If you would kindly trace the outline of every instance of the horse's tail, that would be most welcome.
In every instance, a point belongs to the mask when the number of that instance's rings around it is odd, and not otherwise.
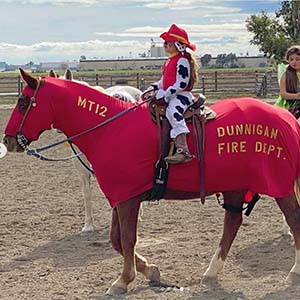
[[[294,191],[297,201],[300,207],[300,193],[299,182],[300,178],[296,178],[294,184]]]

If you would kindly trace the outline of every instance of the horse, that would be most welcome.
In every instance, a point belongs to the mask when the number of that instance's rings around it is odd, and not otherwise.
[[[126,85],[117,85],[106,88],[97,85],[95,86],[91,86],[92,88],[96,89],[96,90],[107,94],[115,98],[117,98],[126,102],[131,102],[133,103],[141,99],[142,93],[142,91],[132,86]],[[75,80],[72,72],[70,69],[66,69],[64,75],[61,77],[56,74],[54,70],[50,70],[49,72],[49,76],[52,77],[57,78],[61,78],[74,81],[85,85],[90,86],[88,82],[83,81]]]
[[[81,230],[82,233],[87,233],[92,232],[95,230],[93,214],[92,210],[91,191],[91,177],[90,164],[88,160],[85,155],[81,155],[79,159],[73,159],[73,164],[78,173],[81,183],[84,200],[85,215],[83,228]],[[100,86],[91,86],[93,88],[100,92],[105,93],[115,98],[128,102],[134,103],[141,98],[142,92],[138,89],[134,87],[130,86],[121,86],[117,85],[106,89]],[[54,70],[50,70],[48,76],[55,78],[59,78],[74,81],[80,84],[83,84],[87,86],[90,86],[87,82],[82,81],[74,80],[73,72],[69,69],[66,69],[64,74],[62,77],[58,76]],[[72,151],[76,153],[80,152],[76,145],[72,145],[73,150]],[[141,208],[139,218],[141,221],[142,214],[142,210]]]
[[[118,295],[128,292],[128,285],[134,281],[138,272],[142,273],[150,282],[160,283],[160,270],[155,264],[151,264],[136,251],[138,214],[141,201],[149,200],[153,185],[154,165],[157,160],[159,151],[156,124],[150,119],[147,103],[132,104],[123,102],[75,82],[51,78],[36,79],[21,69],[21,76],[27,84],[24,88],[16,106],[11,115],[4,132],[3,142],[10,152],[24,152],[32,141],[38,140],[40,133],[54,126],[64,132],[79,148],[92,164],[98,184],[112,206],[112,218],[110,235],[112,246],[123,258],[123,269],[120,276],[111,284],[107,292],[111,295]],[[288,112],[280,108],[274,107],[257,99],[248,97],[241,97],[221,100],[210,107],[218,114],[216,118],[208,122],[205,127],[204,157],[205,161],[205,190],[207,195],[219,192],[223,193],[225,212],[222,237],[208,267],[203,275],[202,280],[217,280],[219,274],[222,270],[227,256],[242,221],[242,210],[245,194],[248,190],[274,197],[277,204],[284,215],[293,235],[295,251],[295,261],[286,278],[296,284],[300,284],[300,213],[298,180],[300,175],[300,128],[294,117]],[[195,158],[188,163],[170,166],[166,193],[163,199],[184,200],[199,198],[200,171],[199,160]],[[189,148],[193,154],[196,148],[193,136],[196,132],[189,124],[191,132],[188,138]]]

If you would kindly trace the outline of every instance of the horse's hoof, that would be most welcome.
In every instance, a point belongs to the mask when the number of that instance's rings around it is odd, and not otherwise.
[[[292,272],[290,272],[287,277],[286,280],[287,283],[291,285],[299,285],[300,283],[300,274]]]
[[[125,289],[121,287],[116,286],[112,286],[107,290],[106,294],[108,295],[115,296],[122,295],[126,293],[127,293],[127,289]]]
[[[86,233],[90,233],[95,231],[94,226],[92,225],[87,225],[83,227],[81,231],[81,233],[84,233],[82,234]]]
[[[217,281],[217,277],[213,276],[208,276],[204,275],[201,281],[201,284],[204,285],[213,285],[217,284],[218,280]]]
[[[149,269],[147,277],[148,280],[150,280],[150,282],[160,282],[160,273],[159,268],[155,265],[149,265]]]

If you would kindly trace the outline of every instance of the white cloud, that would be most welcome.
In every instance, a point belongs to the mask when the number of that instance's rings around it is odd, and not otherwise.
[[[10,3],[20,4],[24,5],[29,4],[34,4],[38,5],[42,4],[61,5],[76,4],[89,5],[93,5],[98,4],[102,1],[96,0],[2,0],[3,2]]]
[[[141,4],[150,2],[148,1],[150,0],[131,0],[127,1],[121,0],[1,0],[1,2],[8,3],[26,5],[32,4],[33,5],[46,5],[44,4],[56,6],[69,5],[75,5],[94,6],[117,5],[119,4],[128,5],[137,3],[141,3]]]
[[[145,6],[146,7],[154,9],[159,9],[182,10],[190,10],[197,9],[199,10],[199,14],[204,12],[209,12],[213,14],[222,13],[230,13],[239,12],[241,8],[237,7],[230,7],[223,5],[221,5],[223,1],[219,1],[217,2],[219,5],[216,5],[216,2],[217,1],[201,1],[185,0],[184,2],[181,0],[165,0],[163,1],[154,1],[150,3],[146,3]]]
[[[123,56],[128,58],[129,54],[133,57],[138,57],[139,53],[147,52],[150,48],[150,38],[156,38],[155,41],[162,41],[157,37],[167,28],[146,26],[144,27],[136,27],[130,28],[121,32],[99,32],[98,35],[106,37],[121,38],[119,41],[113,40],[104,41],[98,39],[79,42],[43,42],[30,45],[20,45],[16,44],[0,43],[0,56],[2,60],[8,61],[14,57],[14,62],[26,62],[32,60],[35,56],[35,62],[47,61],[56,58],[55,60],[71,60],[78,59],[82,54],[90,58],[115,58]],[[198,47],[196,54],[201,55],[208,53],[215,55],[219,53],[228,53],[232,52],[237,54],[249,52],[251,54],[257,53],[257,49],[249,44],[250,37],[243,23],[226,23],[217,25],[212,24],[204,25],[179,24],[183,27],[187,29],[191,41],[196,43]]]
[[[194,39],[201,41],[206,38],[209,39],[221,40],[225,38],[232,38],[237,39],[240,35],[244,35],[247,31],[244,23],[225,23],[221,24],[204,24],[200,25],[182,24],[177,24],[186,29],[189,35],[191,41]],[[169,28],[145,26],[147,27],[135,27],[127,29],[121,32],[96,32],[95,34],[99,36],[110,36],[127,38],[130,37],[145,39],[153,38],[158,40],[161,33],[167,30]]]
[[[160,35],[174,22],[187,30],[190,40],[198,46],[196,54],[201,55],[207,53],[215,54],[233,52],[237,54],[248,52],[252,54],[257,53],[257,48],[248,44],[251,38],[245,27],[245,20],[248,16],[245,3],[250,3],[245,1],[207,0],[155,0],[58,0],[0,0],[0,9],[3,15],[2,21],[7,27],[0,26],[0,59],[11,63],[20,62],[25,63],[31,60],[35,62],[54,60],[77,59],[82,55],[89,57],[108,58],[114,58],[131,54],[134,58],[140,53],[149,51],[151,38],[161,43]],[[278,0],[271,0],[257,1],[253,0],[251,4],[252,8],[256,5],[268,7],[268,3],[278,3]],[[24,22],[24,15],[32,17],[35,22]],[[180,12],[184,9],[190,9],[187,11]],[[13,14],[14,18],[8,17]]]
[[[16,44],[0,43],[0,56],[2,60],[12,63],[24,63],[33,60],[37,63],[50,60],[72,60],[77,59],[77,61],[82,54],[90,58],[114,58],[122,56],[129,56],[129,54],[135,57],[140,53],[149,51],[150,46],[150,42],[139,42],[135,40],[117,41],[111,41],[89,40],[91,41],[79,42],[45,42],[28,45],[20,45]],[[14,61],[11,61],[12,57]]]

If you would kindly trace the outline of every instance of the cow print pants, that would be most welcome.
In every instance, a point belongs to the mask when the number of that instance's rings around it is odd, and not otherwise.
[[[190,97],[183,95],[178,94],[176,95],[175,95],[169,100],[167,109],[166,110],[166,116],[170,123],[172,128],[170,134],[172,139],[174,139],[180,134],[184,133],[188,133],[190,132],[187,126],[183,116],[184,113],[187,109],[192,103],[192,99]]]

